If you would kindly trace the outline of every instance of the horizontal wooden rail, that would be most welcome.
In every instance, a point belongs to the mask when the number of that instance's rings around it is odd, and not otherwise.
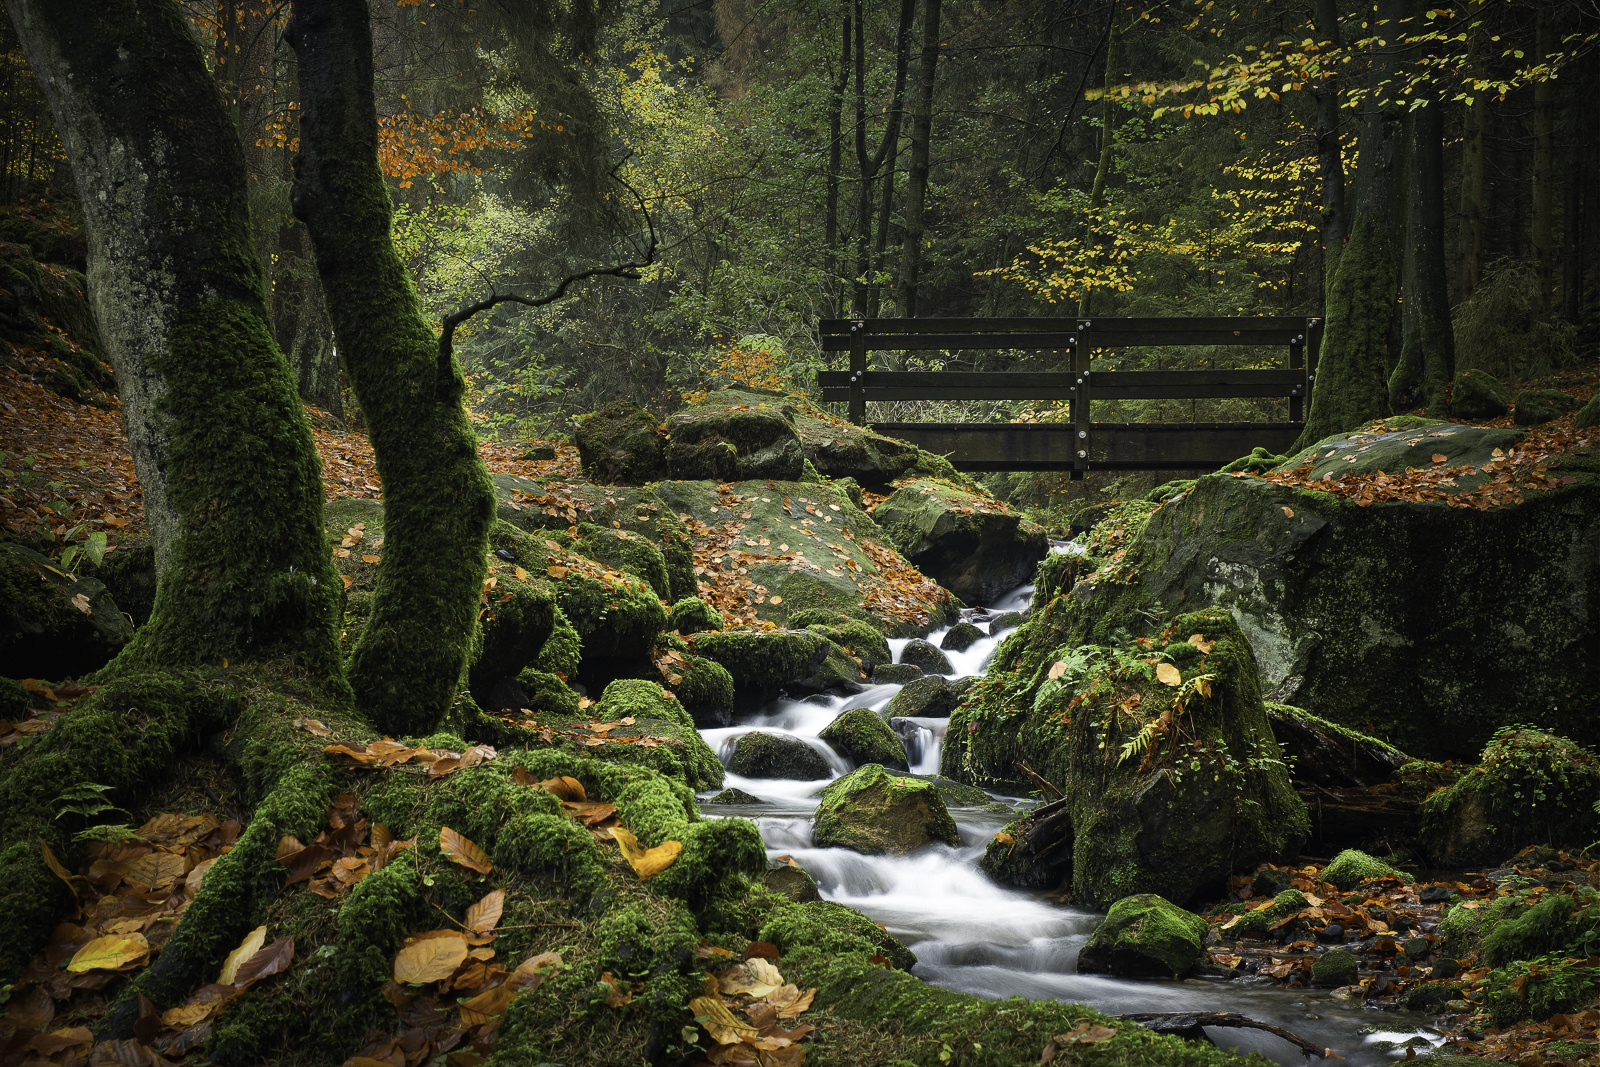
[[[825,320],[819,325],[824,352],[849,352],[849,371],[821,371],[818,381],[825,401],[848,401],[851,422],[865,424],[867,401],[946,400],[1067,400],[1070,422],[1043,426],[1014,424],[876,424],[882,430],[949,457],[959,470],[1071,469],[1075,478],[1090,469],[1197,469],[1224,464],[1260,445],[1281,453],[1298,438],[1314,376],[1322,329],[1321,318],[1280,316],[1243,318],[958,318]],[[1184,400],[1239,397],[1285,397],[1288,401],[1288,423],[1197,424],[1090,424],[1093,400]],[[1287,346],[1285,365],[1265,368],[1162,370],[1093,370],[1093,350],[1153,346]],[[870,351],[1059,350],[1071,370],[986,372],[964,371],[884,371],[867,369]]]
[[[1073,424],[937,423],[873,423],[873,430],[945,456],[961,471],[1022,471],[1073,470],[1080,450],[1088,453],[1081,470],[1162,470],[1215,469],[1261,446],[1275,453],[1287,452],[1301,434],[1301,423],[1089,424],[1081,431]]]

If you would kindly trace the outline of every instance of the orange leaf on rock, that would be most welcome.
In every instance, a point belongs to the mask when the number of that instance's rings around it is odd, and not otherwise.
[[[424,984],[449,978],[468,957],[468,947],[464,938],[457,931],[448,931],[446,936],[412,939],[397,953],[393,965],[393,977],[398,983]]]
[[[624,857],[641,880],[647,880],[672,866],[683,849],[681,842],[670,840],[650,849],[643,848],[631,832],[621,827],[616,827],[612,832]]]
[[[486,875],[493,871],[493,864],[489,856],[478,846],[470,840],[447,826],[440,831],[439,846],[448,859],[470,870]]]

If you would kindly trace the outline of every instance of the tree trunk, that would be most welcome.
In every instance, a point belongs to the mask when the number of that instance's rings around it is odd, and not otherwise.
[[[1489,91],[1469,87],[1464,122],[1459,210],[1460,220],[1457,254],[1460,270],[1457,295],[1459,302],[1468,299],[1478,287],[1481,277],[1483,238],[1484,184],[1484,152],[1485,130],[1489,115]],[[1470,0],[1467,19],[1468,51],[1468,75],[1477,76],[1482,65],[1484,31],[1480,23],[1485,0]]]
[[[1448,415],[1447,389],[1453,377],[1454,355],[1444,244],[1443,132],[1440,103],[1432,98],[1425,105],[1410,112],[1408,119],[1410,148],[1405,246],[1402,268],[1402,347],[1400,361],[1389,381],[1389,398],[1392,411],[1401,412],[1425,404],[1429,415],[1440,417]]]
[[[320,676],[337,676],[340,592],[322,530],[321,465],[295,393],[295,381],[270,332],[259,261],[252,250],[242,153],[226,106],[175,3],[127,0],[11,0],[8,9],[66,144],[82,204],[89,249],[89,289],[106,352],[116,369],[125,422],[161,575],[152,613],[118,661],[157,664],[214,663],[261,653],[287,652]]]
[[[865,84],[865,29],[863,0],[853,0],[854,20],[857,28],[854,45],[854,137],[858,179],[856,210],[855,254],[855,275],[852,288],[852,313],[858,317],[865,316],[868,298],[866,278],[869,266],[872,184],[873,171],[867,146]]]
[[[898,315],[907,318],[915,317],[925,231],[925,207],[930,168],[931,128],[941,14],[941,0],[923,0],[922,23],[922,39],[917,101],[914,108],[911,132],[911,156],[903,210],[905,226],[897,294]]]
[[[463,404],[465,381],[455,361],[441,356],[433,330],[420,314],[415,290],[390,240],[391,204],[378,164],[371,35],[366,0],[301,0],[287,36],[298,57],[302,104],[301,153],[296,162],[294,210],[309,228],[337,342],[368,428],[384,490],[385,541],[370,617],[348,667],[358,706],[382,730],[423,734],[434,727],[452,704],[468,657],[484,575],[488,527],[494,516],[494,494]]]
[[[1547,323],[1551,320],[1554,258],[1553,220],[1554,151],[1553,147],[1554,85],[1550,77],[1541,77],[1535,83],[1533,180],[1532,191],[1533,209],[1531,239],[1538,291],[1538,309],[1541,322]],[[1536,64],[1545,65],[1552,49],[1551,5],[1549,0],[1536,0]]]
[[[909,66],[909,40],[915,12],[915,0],[901,0],[896,42],[896,74],[884,137],[875,154],[868,154],[865,117],[864,4],[855,4],[857,29],[855,47],[856,115],[856,144],[858,165],[861,177],[857,207],[857,276],[853,311],[860,316],[875,314],[876,297],[880,287],[868,277],[876,271],[886,247],[887,218],[893,191],[893,155],[897,147],[903,114],[904,92]],[[884,208],[876,239],[872,235],[872,202],[875,179],[887,164],[891,170],[885,177]]]
[[[1399,43],[1392,40],[1374,57],[1368,77],[1369,94],[1365,102],[1357,147],[1358,164],[1352,190],[1354,204],[1349,237],[1327,289],[1325,332],[1306,425],[1299,448],[1389,413],[1387,382],[1395,361],[1391,349],[1397,339],[1398,289],[1402,251],[1396,234],[1405,226],[1405,125],[1403,109],[1384,98],[1392,92]],[[1380,0],[1378,12],[1381,25],[1400,28],[1408,10],[1406,0]]]
[[[1317,105],[1315,131],[1322,193],[1321,234],[1323,257],[1323,287],[1325,292],[1335,272],[1345,237],[1346,217],[1343,162],[1339,126],[1341,95],[1338,72],[1331,65],[1313,92]],[[1339,50],[1341,43],[1336,0],[1316,0],[1315,26],[1325,57]]]
[[[1105,191],[1113,161],[1114,139],[1114,123],[1116,104],[1112,94],[1117,82],[1117,69],[1120,63],[1121,22],[1118,11],[1114,6],[1110,19],[1103,87],[1104,91],[1101,136],[1101,149],[1090,198],[1090,215],[1092,219],[1104,207]],[[1084,290],[1080,298],[1078,317],[1091,315],[1091,301],[1092,283],[1086,280]]]
[[[851,50],[852,20],[848,9],[842,20],[838,78],[832,85],[829,107],[830,141],[825,214],[825,245],[828,257],[828,283],[833,289],[832,309],[835,315],[843,314],[843,288],[840,276],[843,258],[839,242],[839,202],[843,139],[842,122],[844,93],[849,81]]]

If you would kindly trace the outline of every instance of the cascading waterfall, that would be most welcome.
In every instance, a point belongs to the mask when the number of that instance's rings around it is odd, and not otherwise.
[[[826,758],[830,778],[812,781],[749,778],[728,772],[725,785],[757,797],[760,804],[714,805],[706,815],[747,817],[758,823],[770,857],[789,855],[814,877],[824,898],[851,906],[874,919],[919,956],[914,974],[938,986],[991,998],[1018,996],[1080,1002],[1111,1014],[1145,1011],[1235,1011],[1283,1027],[1339,1053],[1357,1067],[1388,1062],[1398,1055],[1379,1042],[1399,1042],[1418,1034],[1422,1017],[1402,1012],[1377,1015],[1318,990],[1280,988],[1270,979],[1139,981],[1076,974],[1076,954],[1103,916],[1087,910],[1048,904],[1032,894],[998,886],[976,867],[990,837],[1031,801],[994,796],[1004,807],[950,807],[963,841],[959,849],[935,843],[906,856],[866,856],[845,849],[813,847],[810,823],[826,783],[854,768],[817,735],[844,710],[862,706],[880,712],[902,687],[879,684],[854,695],[779,699],[733,726],[700,731],[726,766],[739,736],[755,730],[799,738]],[[948,719],[893,719],[913,774],[936,774]],[[1210,1032],[1219,1045],[1263,1054],[1289,1066],[1304,1063],[1301,1053],[1286,1042],[1260,1031],[1229,1029]],[[955,678],[982,674],[1004,634],[983,637],[963,652],[947,651]],[[1026,609],[1034,587],[1024,586],[990,609],[994,612]],[[889,640],[897,663],[910,639]],[[926,639],[937,645],[945,631],[936,631]]]

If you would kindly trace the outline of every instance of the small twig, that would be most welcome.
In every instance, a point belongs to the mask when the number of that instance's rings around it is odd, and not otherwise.
[[[546,922],[496,927],[496,932],[514,930],[541,928],[582,929],[583,923],[552,921]]]
[[[1192,1019],[1196,1026],[1205,1027],[1209,1026],[1259,1029],[1280,1037],[1292,1043],[1306,1055],[1328,1058],[1332,1050],[1318,1047],[1289,1031],[1273,1024],[1261,1022],[1236,1013],[1212,1012],[1139,1012],[1120,1015],[1116,1017],[1143,1025]]]
[[[1065,798],[1064,792],[1038,774],[1030,767],[1026,761],[1019,761],[1018,765],[1021,770],[1042,787],[1059,798]]]

